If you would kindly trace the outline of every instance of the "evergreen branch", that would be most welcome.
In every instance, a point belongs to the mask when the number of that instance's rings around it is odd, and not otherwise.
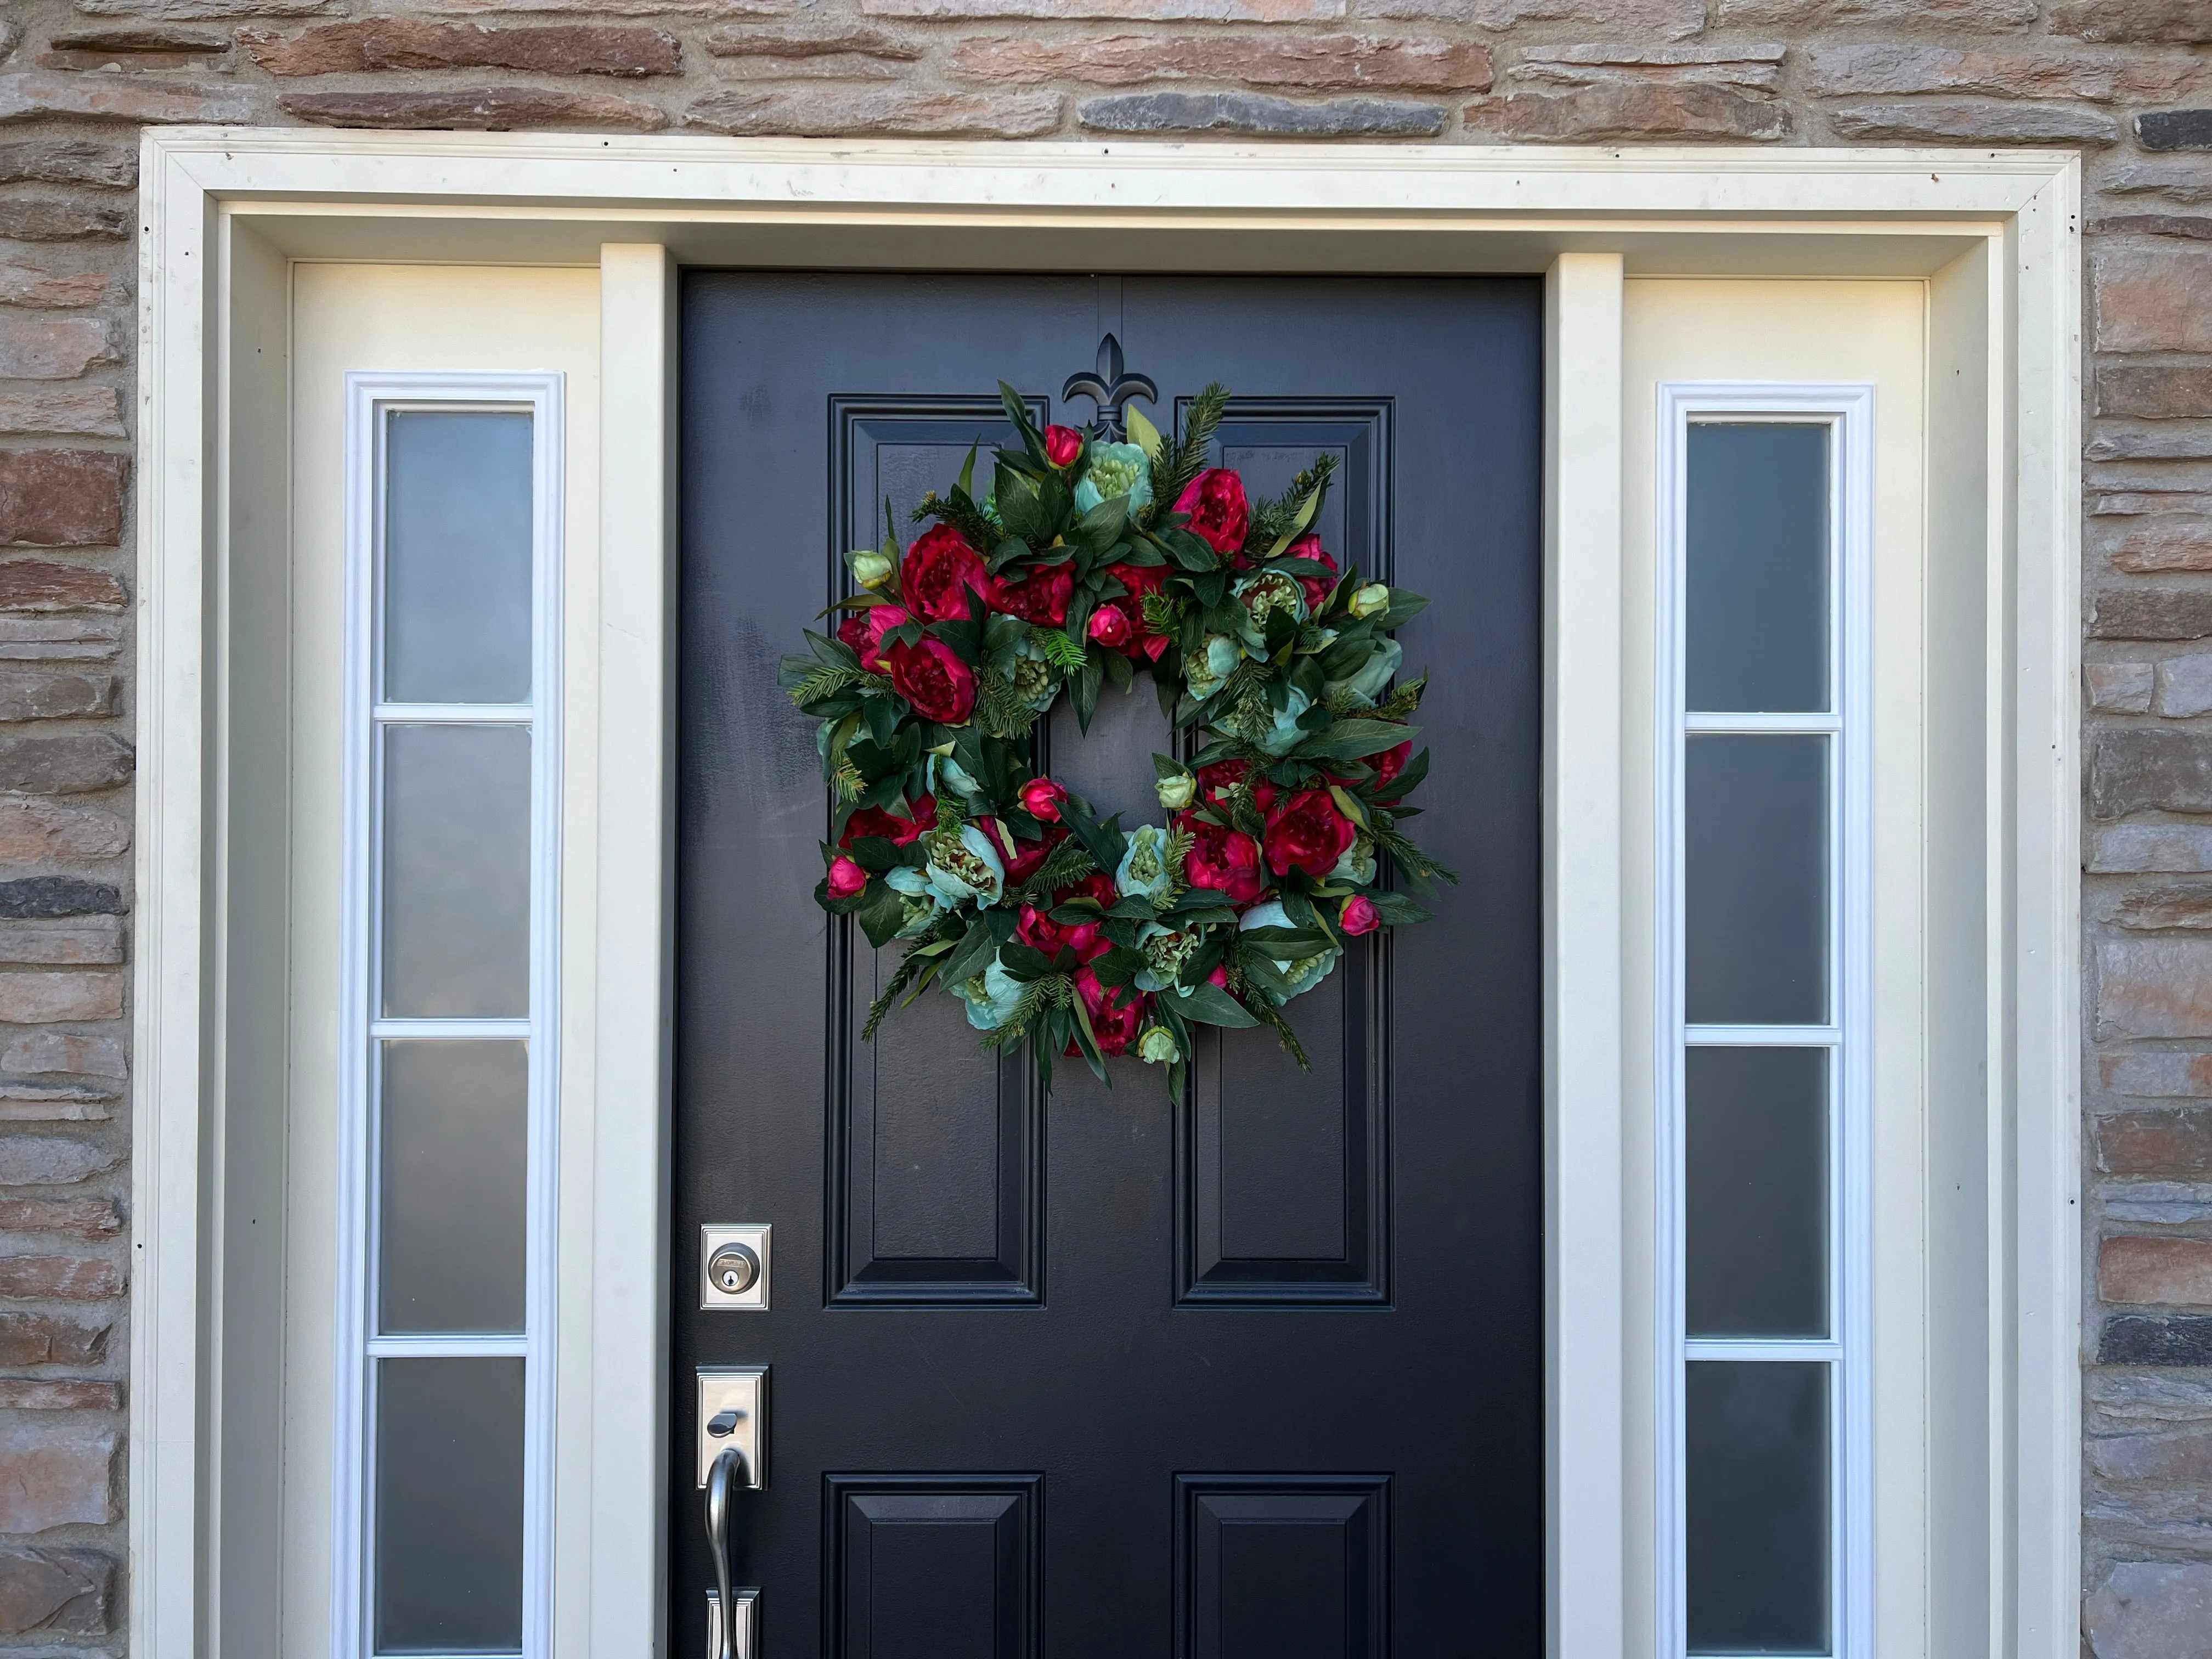
[[[988,668],[977,678],[979,698],[989,734],[1003,740],[1026,736],[1038,717],[1008,680]]]
[[[1217,381],[1209,383],[1194,399],[1182,440],[1164,465],[1156,460],[1153,466],[1153,512],[1171,511],[1176,500],[1208,463],[1212,441],[1230,395],[1226,388]]]
[[[1402,722],[1409,720],[1419,709],[1426,682],[1425,677],[1400,685],[1367,713],[1367,717],[1383,720]]]
[[[1455,872],[1424,854],[1410,840],[1390,826],[1378,820],[1372,828],[1376,844],[1417,876],[1438,878],[1457,884],[1461,878]]]
[[[1072,837],[1057,844],[1017,896],[1019,902],[1033,903],[1060,889],[1073,884],[1096,872],[1099,867],[1082,844]]]
[[[856,689],[889,690],[891,684],[886,677],[856,668],[823,666],[810,675],[790,690],[791,701],[801,707]]]
[[[970,501],[949,500],[931,490],[910,515],[916,524],[933,517],[954,529],[979,552],[988,556],[1003,537],[1003,532],[978,506]]]
[[[1338,464],[1334,455],[1322,454],[1296,477],[1281,496],[1261,499],[1252,505],[1246,547],[1258,547],[1264,552],[1291,529],[1308,494],[1325,489],[1330,482]],[[1318,503],[1313,522],[1319,519]]]
[[[1179,631],[1182,607],[1178,601],[1164,592],[1156,592],[1144,595],[1141,601],[1142,612],[1148,632],[1174,637]]]
[[[872,1005],[861,1034],[864,1041],[872,1040],[879,1024],[897,998],[915,979],[925,963],[917,954],[921,940],[915,947],[910,947],[888,988]]]
[[[994,1052],[1008,1045],[1019,1042],[1027,1034],[1029,1028],[1048,1007],[1067,1006],[1073,994],[1073,981],[1065,975],[1054,974],[1028,982],[1006,1020],[983,1039],[981,1045],[985,1051]]]
[[[1291,1056],[1302,1070],[1311,1072],[1312,1066],[1294,1030],[1282,1014],[1263,994],[1253,998],[1247,1006],[1262,1023],[1275,1030],[1283,1049]]]
[[[841,798],[848,801],[856,800],[866,787],[865,781],[854,764],[841,755],[836,761],[831,780]]]
[[[1073,637],[1062,629],[1032,624],[1029,631],[1030,641],[1042,651],[1054,665],[1070,672],[1079,670],[1085,665],[1087,652],[1083,642]]]
[[[1195,834],[1186,829],[1178,829],[1170,833],[1163,862],[1170,878],[1167,886],[1152,902],[1156,912],[1164,913],[1171,908],[1188,889],[1187,860],[1195,843]]]

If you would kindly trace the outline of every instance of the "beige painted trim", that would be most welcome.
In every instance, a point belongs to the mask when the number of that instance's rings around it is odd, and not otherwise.
[[[141,1654],[270,1653],[246,1604],[253,1480],[225,1435],[256,1394],[256,1320],[222,1246],[240,1221],[232,1126],[250,1107],[254,945],[266,943],[267,897],[238,878],[253,839],[244,802],[252,654],[230,644],[252,606],[245,572],[270,548],[238,501],[265,393],[256,365],[258,274],[283,256],[599,266],[610,401],[635,419],[607,444],[610,570],[665,572],[672,497],[644,434],[667,431],[668,269],[673,262],[1018,269],[1547,270],[1565,323],[1601,316],[1602,265],[1646,274],[1932,276],[1981,261],[1987,304],[1945,303],[1939,356],[1985,368],[1990,407],[1988,575],[1978,615],[2014,619],[1985,635],[1990,738],[2006,758],[1982,772],[1990,915],[1975,933],[1987,990],[1956,1018],[1989,1066],[1988,1133],[1972,1156],[1990,1195],[1983,1296],[1996,1356],[1978,1381],[1990,1468],[1956,1517],[1985,1536],[1990,1627],[1972,1651],[2074,1659],[2078,1592],[2076,727],[2079,338],[2078,161],[2068,153],[952,144],[195,129],[148,131],[143,147],[138,590],[142,639],[131,1447],[131,1643]],[[1554,1652],[1575,1659],[1620,1659],[1637,1585],[1612,1516],[1630,1462],[1594,1450],[1623,1434],[1627,1401],[1603,1387],[1607,1285],[1621,1270],[1596,1209],[1605,1176],[1560,1159],[1548,1195],[1563,1228],[1551,1282],[1595,1297],[1595,1331],[1554,1331],[1553,1412]],[[661,1338],[657,1128],[594,1182],[593,1204],[654,1188],[592,1312],[640,1345],[635,1369],[595,1356],[589,1415],[593,1528],[587,1626],[558,1646],[612,1659],[661,1651],[656,1501],[634,1460],[657,1443],[659,1401],[609,1400],[608,1385],[643,1376]],[[598,1078],[631,1129],[659,1122],[665,1012],[665,825],[627,848],[646,858],[617,890],[601,864]],[[1563,578],[1606,556],[1605,505],[1566,484],[1603,473],[1595,393],[1555,386],[1554,649],[1589,665],[1629,644]],[[667,692],[665,591],[602,597],[644,632],[600,646],[634,672],[631,702],[602,682],[600,732],[638,730]],[[1603,952],[1605,924],[1561,878],[1601,853],[1602,832],[1556,819],[1554,940]],[[1567,724],[1589,688],[1555,679],[1548,779],[1595,788],[1608,723]],[[1622,1109],[1555,1024],[1554,1146]],[[1601,988],[1621,973],[1617,939],[1610,959],[1561,957],[1551,983]],[[665,757],[623,756],[637,800],[665,799]],[[1620,343],[1561,337],[1558,353],[1600,374]],[[599,776],[603,832],[637,833],[605,816],[623,779]],[[641,901],[629,932],[606,914],[623,891]],[[654,1068],[617,1079],[616,1052]]]

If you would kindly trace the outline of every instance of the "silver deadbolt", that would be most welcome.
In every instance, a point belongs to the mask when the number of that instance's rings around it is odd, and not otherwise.
[[[707,1273],[714,1287],[726,1295],[737,1296],[750,1290],[759,1279],[761,1264],[758,1256],[747,1243],[733,1240],[723,1243],[710,1255]]]

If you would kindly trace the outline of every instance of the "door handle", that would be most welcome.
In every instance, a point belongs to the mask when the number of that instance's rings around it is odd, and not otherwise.
[[[733,1444],[720,1450],[709,1472],[706,1486],[705,1518],[716,1584],[715,1601],[709,1613],[709,1659],[754,1659],[753,1622],[757,1592],[746,1591],[742,1601],[732,1598],[730,1525],[732,1492],[750,1486],[743,1452]]]

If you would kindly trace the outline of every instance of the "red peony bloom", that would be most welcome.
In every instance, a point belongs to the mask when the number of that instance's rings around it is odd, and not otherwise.
[[[1110,990],[1100,984],[1092,970],[1087,966],[1078,969],[1074,980],[1102,1056],[1111,1057],[1124,1054],[1138,1037],[1152,1004],[1151,996],[1125,986]],[[1073,1044],[1067,1053],[1080,1053]]]
[[[1051,424],[1045,428],[1044,443],[1047,457],[1054,466],[1063,469],[1072,466],[1080,455],[1083,441],[1081,434],[1074,428]]]
[[[923,719],[951,726],[964,722],[972,710],[976,695],[974,672],[944,642],[931,636],[918,643],[895,646],[884,659],[894,687]]]
[[[1134,633],[1127,615],[1116,603],[1109,602],[1093,611],[1085,629],[1091,639],[1109,648],[1118,649],[1128,642]]]
[[[1376,773],[1377,787],[1388,784],[1402,772],[1411,757],[1412,741],[1408,739],[1378,755],[1369,757],[1367,763]]]
[[[1021,804],[1032,816],[1045,823],[1057,823],[1061,816],[1060,803],[1067,799],[1068,792],[1064,787],[1048,778],[1036,778],[1023,785],[1019,792]]]
[[[909,548],[902,566],[901,591],[902,599],[922,616],[938,621],[964,619],[969,615],[966,589],[988,599],[993,585],[981,557],[957,530],[940,523],[926,531]]]
[[[856,839],[869,837],[885,838],[902,847],[908,845],[937,825],[937,808],[933,795],[927,794],[910,805],[910,817],[900,817],[880,807],[859,807],[849,817],[838,845],[848,848]]]
[[[1340,927],[1347,936],[1358,936],[1374,932],[1382,926],[1382,919],[1376,908],[1365,894],[1356,894],[1346,902],[1341,910]]]
[[[1024,905],[1016,927],[1016,939],[1048,957],[1054,957],[1063,949],[1073,951],[1079,962],[1088,963],[1109,948],[1098,922],[1058,923],[1045,910],[1036,906]]]
[[[838,638],[858,653],[863,668],[872,672],[884,672],[880,647],[884,634],[915,619],[902,607],[889,604],[875,605],[847,617],[838,626]]]
[[[1031,842],[1006,831],[1016,851],[1012,857],[1005,857],[1006,839],[1000,833],[1000,820],[987,817],[976,822],[1001,853],[1007,887],[1015,889],[1026,882],[1042,864],[1049,853],[1066,836],[1066,830],[1048,828],[1042,838]]]
[[[1285,556],[1310,560],[1324,564],[1333,574],[1340,568],[1331,555],[1323,550],[1319,535],[1309,533],[1294,541],[1285,551]],[[1318,614],[1335,585],[1333,578],[1300,574],[1295,578],[1305,595],[1309,616]]]
[[[1107,567],[1107,574],[1119,580],[1128,591],[1127,595],[1106,603],[1127,618],[1131,630],[1127,640],[1115,646],[1127,656],[1157,661],[1169,643],[1167,635],[1152,631],[1144,617],[1143,597],[1161,591],[1167,574],[1165,567],[1118,563]]]
[[[1201,794],[1217,808],[1224,806],[1230,788],[1250,771],[1249,762],[1233,758],[1200,768],[1196,774]],[[1254,784],[1252,793],[1255,810],[1264,817],[1279,793],[1273,784],[1262,777]]]
[[[1324,878],[1356,838],[1356,827],[1337,807],[1327,790],[1311,789],[1298,792],[1279,802],[1267,815],[1265,839],[1267,864],[1279,877],[1298,869],[1316,879]]]
[[[1072,564],[1036,567],[1023,580],[1012,581],[1003,576],[994,579],[988,599],[994,608],[1039,625],[1060,627],[1065,624],[1073,586],[1073,571]]]
[[[841,854],[829,866],[826,879],[827,892],[831,898],[842,900],[853,896],[864,890],[867,883],[867,875],[860,865],[850,858]]]
[[[1186,861],[1186,874],[1190,885],[1219,891],[1231,905],[1244,906],[1257,900],[1267,885],[1260,844],[1249,836],[1224,825],[1210,824],[1186,813],[1179,822],[1180,827],[1191,832],[1195,839]]]
[[[1237,472],[1223,467],[1203,471],[1178,496],[1174,511],[1189,515],[1188,528],[1218,553],[1234,556],[1241,550],[1249,531],[1249,508],[1243,486]]]

